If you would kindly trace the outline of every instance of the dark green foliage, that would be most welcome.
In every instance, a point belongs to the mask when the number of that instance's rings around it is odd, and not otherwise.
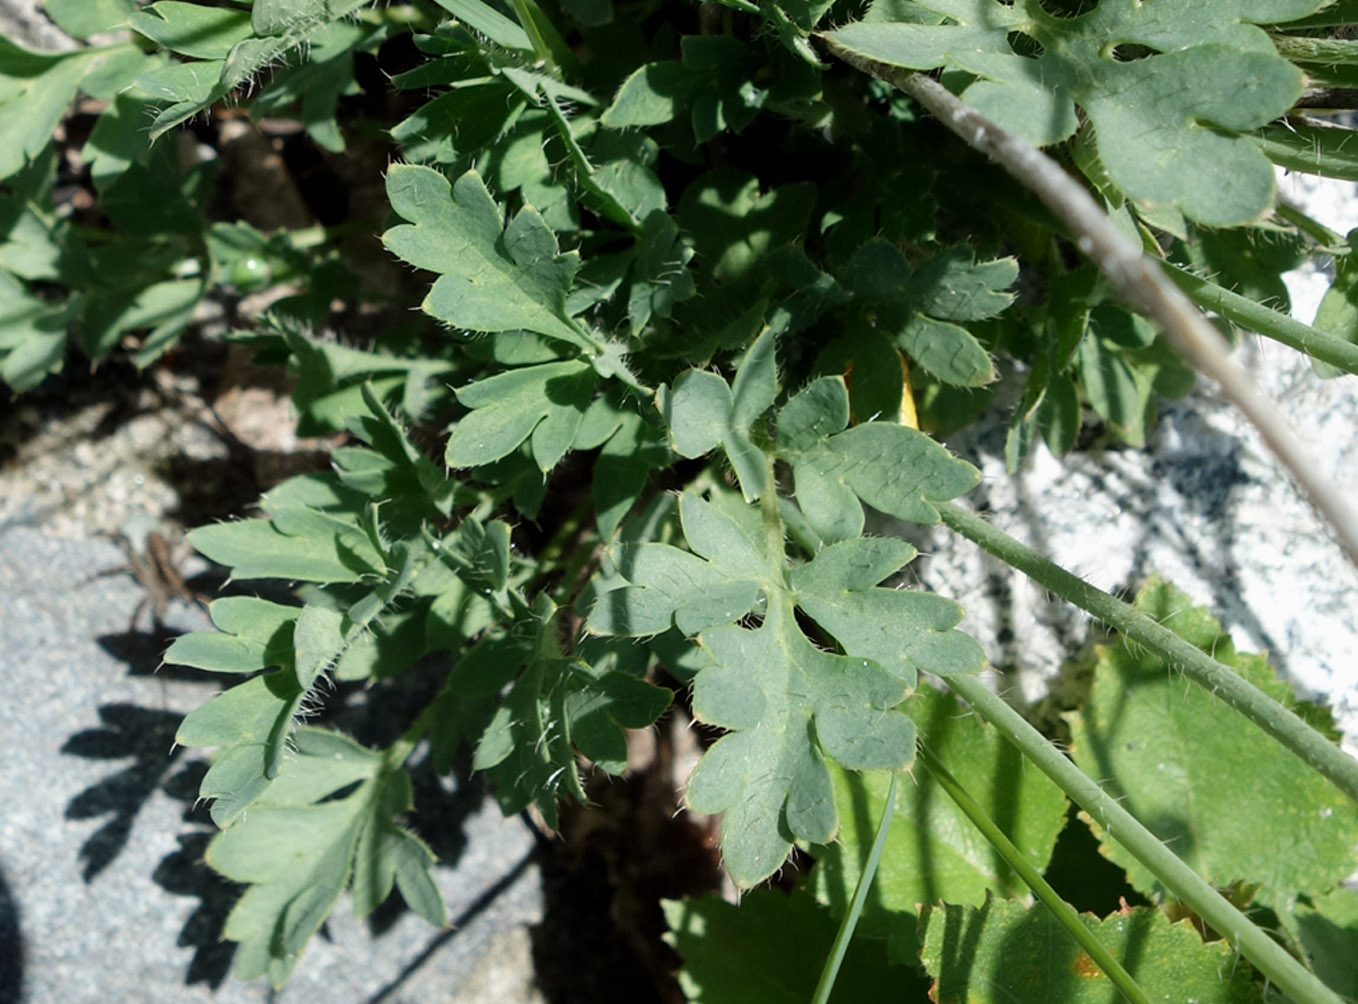
[[[1346,79],[1347,48],[1315,50],[1315,34],[1358,14],[1317,0],[1088,0],[659,3],[634,0],[217,3],[48,0],[51,17],[75,36],[131,28],[112,44],[43,55],[0,41],[0,375],[16,392],[40,385],[77,352],[93,363],[124,352],[146,367],[173,347],[204,299],[285,292],[265,318],[230,337],[292,372],[300,433],[344,435],[327,472],[288,479],[261,499],[262,517],[196,528],[191,543],[238,579],[288,582],[296,602],[233,596],[211,604],[215,630],[175,639],[166,660],[223,674],[224,691],[184,718],[177,741],[213,751],[200,791],[220,828],[207,862],[246,889],[227,923],[242,977],[283,982],[346,888],[364,917],[394,890],[432,924],[446,923],[428,848],[401,823],[413,805],[407,764],[425,739],[440,772],[465,748],[508,814],[529,808],[555,826],[561,799],[586,800],[585,772],[628,770],[626,730],[649,728],[676,700],[656,674],[691,684],[692,716],[718,731],[691,777],[686,805],[721,817],[723,862],[738,887],[764,882],[799,848],[817,860],[804,889],[665,905],[685,989],[698,1001],[807,1000],[864,867],[893,772],[905,793],[835,999],[905,999],[963,1000],[1109,1000],[1107,980],[1041,909],[929,774],[908,775],[923,741],[1038,869],[1046,867],[1067,807],[1061,792],[932,684],[982,670],[985,658],[951,599],[903,586],[916,549],[890,533],[939,520],[939,507],[975,487],[980,474],[934,438],[972,422],[992,398],[1013,402],[1005,455],[1014,469],[1039,448],[1064,456],[1093,423],[1127,445],[1144,444],[1159,398],[1186,394],[1194,378],[1149,322],[1127,311],[1054,218],[881,81],[830,60],[814,32],[830,25],[838,51],[923,71],[1078,172],[1120,226],[1150,248],[1248,298],[1284,306],[1280,273],[1318,251],[1337,257],[1337,277],[1316,326],[1358,342],[1349,244],[1296,214],[1273,217],[1272,164],[1355,176],[1351,131],[1275,124],[1311,82]],[[1071,716],[1077,762],[1118,790],[1215,883],[1244,883],[1276,916],[1290,948],[1338,991],[1353,994],[1353,896],[1334,886],[1353,867],[1353,809],[1278,748],[1248,746],[1244,723],[1204,694],[1168,710],[1172,676],[1126,649],[1107,650],[1089,702]],[[291,233],[224,216],[215,158],[181,158],[174,131],[195,124],[200,147],[229,101],[257,120],[294,121],[294,142],[318,158],[378,152],[387,212]],[[1126,962],[1153,997],[1255,1002],[1261,983],[1223,945],[1144,907],[1081,921]],[[389,745],[372,750],[335,731],[301,724],[336,680],[363,682],[376,702],[417,662],[443,673],[440,690]],[[1246,763],[1264,794],[1242,830],[1232,787],[1191,807],[1189,788]],[[1141,601],[1228,658],[1215,624],[1158,586]],[[335,299],[382,319],[375,337],[329,336]],[[1262,817],[1291,812],[1299,850],[1283,862]],[[79,96],[98,100],[82,144],[56,131]],[[1112,841],[1105,851],[1148,896],[1167,892]],[[412,284],[369,281],[377,238]],[[1269,667],[1242,656],[1241,672],[1272,691]],[[1211,742],[1191,745],[1194,724],[1212,720]]]

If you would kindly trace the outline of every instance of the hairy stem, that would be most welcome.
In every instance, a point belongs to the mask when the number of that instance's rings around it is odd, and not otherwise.
[[[1165,262],[1164,267],[1171,280],[1201,307],[1211,310],[1235,324],[1281,343],[1349,373],[1358,373],[1358,345],[1334,337],[1172,264]]]
[[[1108,949],[1080,919],[1076,911],[1057,894],[1023,852],[1016,847],[949,770],[922,742],[919,748],[920,759],[942,788],[1005,861],[1053,914],[1060,923],[1121,992],[1126,999],[1134,1004],[1151,1004],[1146,995]]]
[[[943,681],[1001,732],[1093,818],[1102,829],[1157,876],[1160,881],[1297,1004],[1343,1004],[1341,999],[1216,891],[1137,820],[1053,746],[1001,698],[989,690],[977,676],[951,676]]]
[[[1044,588],[1084,610],[1139,643],[1201,687],[1225,701],[1351,797],[1358,801],[1358,761],[1321,735],[1286,707],[1264,694],[1239,675],[1137,609],[1096,588],[996,528],[981,517],[950,503],[936,503],[944,524],[1023,573]]]
[[[1158,322],[1170,342],[1191,364],[1219,385],[1224,395],[1246,416],[1274,455],[1282,462],[1319,514],[1330,525],[1349,561],[1358,567],[1358,518],[1337,486],[1318,473],[1320,468],[1302,444],[1305,439],[1290,428],[1273,403],[1259,391],[1245,370],[1232,360],[1225,339],[1133,240],[1117,229],[1083,186],[1030,143],[1006,131],[972,109],[932,78],[865,58],[845,48],[832,37],[821,36],[831,52],[854,67],[888,82],[913,98],[973,148],[992,158],[1033,193],[1075,234],[1078,248],[1093,259],[1112,284],[1133,306]]]
[[[1358,133],[1354,130],[1330,124],[1317,118],[1294,114],[1288,117],[1285,123],[1267,126],[1252,135],[1250,139],[1273,163],[1288,169],[1335,179],[1358,181],[1358,158],[1351,147]]]

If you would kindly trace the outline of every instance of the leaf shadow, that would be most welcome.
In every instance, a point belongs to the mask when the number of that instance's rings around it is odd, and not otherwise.
[[[97,709],[101,726],[74,733],[60,748],[63,754],[104,761],[132,759],[132,763],[84,789],[70,800],[63,815],[70,820],[87,820],[108,816],[108,820],[86,839],[79,853],[84,881],[89,884],[123,852],[138,812],[166,778],[180,754],[174,748],[174,736],[182,716],[177,713],[112,702]]]
[[[152,880],[172,895],[197,898],[199,902],[186,919],[176,941],[177,947],[194,949],[186,970],[185,985],[204,983],[215,990],[225,981],[235,954],[236,944],[223,938],[223,931],[227,917],[244,888],[215,873],[205,862],[206,849],[215,832],[205,807],[197,804],[197,793],[208,764],[195,759],[167,781],[163,789],[170,797],[186,802],[185,821],[194,824],[175,836],[180,848],[165,856],[152,873]]]
[[[65,754],[100,760],[121,760],[132,757],[132,763],[81,791],[66,805],[65,818],[84,820],[108,815],[109,819],[86,839],[79,852],[84,882],[91,883],[125,850],[136,816],[158,790],[185,804],[184,820],[193,826],[176,836],[181,848],[164,858],[151,874],[154,882],[173,894],[199,897],[201,903],[186,920],[176,944],[196,948],[186,975],[186,984],[205,982],[214,989],[223,983],[235,951],[234,943],[222,941],[222,927],[240,889],[209,870],[202,857],[212,833],[206,808],[197,804],[197,789],[208,764],[198,758],[183,763],[183,751],[174,746],[174,735],[183,716],[176,712],[117,702],[99,707],[101,726],[76,733],[61,747]]]
[[[60,748],[67,755],[110,762],[130,760],[74,796],[65,808],[66,818],[78,821],[109,817],[85,841],[79,852],[83,880],[91,883],[125,851],[136,817],[158,791],[183,805],[184,827],[176,837],[179,847],[161,860],[150,877],[170,894],[199,900],[181,927],[177,945],[194,949],[185,973],[185,985],[203,983],[215,990],[226,981],[236,950],[236,943],[222,939],[226,919],[244,888],[217,875],[205,862],[206,848],[217,831],[197,794],[208,763],[175,746],[174,738],[183,716],[179,711],[115,701],[98,707],[99,725],[73,733]],[[336,683],[310,723],[340,728],[368,746],[380,748],[393,742],[432,698],[443,678],[437,660],[425,660],[372,691],[357,683]],[[466,823],[487,797],[484,784],[471,774],[469,751],[455,760],[449,773],[438,775],[428,754],[409,764],[415,808],[406,824],[432,848],[442,868],[455,868],[467,847]],[[95,639],[104,650],[126,665],[128,676],[204,685],[204,693],[237,681],[204,671],[161,664],[161,654],[178,633],[159,625],[148,631],[131,630]],[[386,934],[408,909],[396,891],[366,921],[374,939]]]
[[[23,1001],[24,969],[24,947],[18,906],[1,870],[0,872],[0,1004],[19,1004]]]

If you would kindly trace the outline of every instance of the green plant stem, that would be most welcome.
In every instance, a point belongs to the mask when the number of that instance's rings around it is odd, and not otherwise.
[[[1354,799],[1358,801],[1358,762],[1317,732],[1294,713],[1253,686],[1248,681],[1137,609],[1098,589],[994,527],[983,518],[952,503],[936,503],[943,521],[948,527],[1020,571],[1047,590],[1074,604],[1143,646],[1198,685],[1225,701]]]
[[[1347,559],[1358,568],[1358,516],[1346,493],[1324,475],[1300,436],[1231,355],[1225,339],[1134,240],[1117,228],[1083,185],[1034,146],[987,119],[928,76],[863,57],[830,36],[820,36],[833,55],[905,92],[972,148],[993,159],[1040,200],[1075,235],[1077,248],[1091,258],[1122,297],[1161,326],[1168,341],[1190,364],[1217,383],[1225,397],[1250,421],[1274,456],[1284,465],[1322,519],[1332,528]]]
[[[770,572],[776,577],[781,577],[786,563],[786,552],[784,542],[784,525],[780,512],[773,454],[766,454],[764,483],[760,493],[760,504],[761,520]]]
[[[1216,313],[1234,323],[1350,373],[1358,373],[1358,345],[1327,334],[1166,261],[1163,266],[1170,279],[1197,304]]]
[[[1352,65],[1358,62],[1358,41],[1343,39],[1332,39],[1285,35],[1274,35],[1272,39],[1279,54],[1291,61],[1309,63],[1313,62],[1331,65]]]
[[[1337,233],[1282,198],[1277,198],[1274,210],[1276,215],[1293,225],[1316,241],[1320,250],[1329,253],[1349,253],[1350,249],[1346,243],[1344,236]]]
[[[568,47],[551,21],[534,0],[509,0],[510,7],[530,40],[537,58],[549,67],[566,69],[575,61]]]
[[[1284,125],[1269,125],[1248,137],[1274,164],[1293,170],[1341,180],[1358,181],[1358,131],[1326,123],[1311,117],[1290,115]]]
[[[812,1004],[824,1004],[828,1001],[844,957],[851,940],[881,859],[893,817],[900,775],[893,772],[872,847],[856,886],[849,908],[841,922],[812,1000]]]
[[[1146,866],[1161,882],[1297,1004],[1343,1004],[1342,999],[1250,921],[1118,803],[1052,745],[1001,698],[989,690],[977,676],[947,676],[944,682],[1001,732],[1093,818],[1106,834]]]
[[[1052,913],[1127,999],[1134,1004],[1150,1004],[1149,999],[1109,950],[1081,920],[1076,911],[1056,893],[1022,851],[1014,845],[943,763],[922,743],[918,749],[922,763],[958,807],[978,829],[1006,862]]]

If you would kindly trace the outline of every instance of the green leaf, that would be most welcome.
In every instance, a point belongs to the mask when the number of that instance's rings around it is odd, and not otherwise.
[[[686,107],[700,86],[700,82],[679,61],[665,61],[647,64],[632,72],[622,84],[612,103],[603,113],[600,121],[604,127],[618,129],[665,124],[678,117],[679,109]]]
[[[906,696],[906,683],[869,660],[831,654],[815,648],[795,624],[790,602],[773,603],[755,632],[734,626],[712,629],[700,641],[714,662],[695,679],[693,708],[696,719],[731,731],[706,752],[690,779],[685,803],[699,813],[723,813],[722,850],[727,873],[742,887],[754,886],[780,868],[796,839],[825,844],[835,836],[838,825],[827,758],[853,769],[903,769],[913,760],[915,731],[909,719],[891,709]]]
[[[1284,903],[1300,892],[1325,892],[1355,870],[1358,807],[1297,758],[1281,755],[1275,742],[1211,694],[1186,684],[1151,655],[1120,645],[1100,648],[1092,692],[1083,710],[1070,714],[1075,761],[1087,774],[1096,777],[1162,840],[1212,884],[1223,887],[1241,881],[1260,884],[1259,898],[1270,904]],[[1264,658],[1236,653],[1229,638],[1203,608],[1191,607],[1187,597],[1155,578],[1137,595],[1136,606],[1288,706],[1298,704],[1287,684],[1277,680]],[[1125,869],[1133,886],[1148,893],[1161,890],[1156,878],[1104,835],[1103,853]],[[1225,777],[1248,778],[1248,784],[1222,784]]]
[[[1042,904],[1027,906],[1011,901],[988,901],[980,908],[949,905],[929,909],[921,922],[924,964],[935,981],[930,996],[939,1001],[966,1001],[970,1004],[1005,1004],[1017,1000],[1039,1004],[1103,1004],[1119,995],[1109,980]],[[1079,918],[1125,967],[1150,1000],[1196,1001],[1200,1004],[1257,1004],[1261,997],[1248,968],[1224,940],[1205,944],[1189,921],[1172,922],[1156,909],[1142,907],[1121,911],[1101,921],[1086,913]]]
[[[149,329],[138,355],[139,364],[146,365],[172,346],[181,331],[191,322],[194,311],[207,288],[202,280],[160,280],[140,289],[116,290],[106,297],[95,293],[88,298],[84,322],[80,332],[80,342],[95,360],[101,360],[115,348],[122,335],[130,331]]]
[[[317,677],[331,667],[337,653],[346,648],[342,617],[338,612],[313,605],[304,606],[296,619],[294,631],[294,664],[299,686],[308,691]]]
[[[23,286],[4,272],[0,270],[0,378],[16,391],[27,390],[38,385],[47,375],[61,370],[66,347],[66,310],[61,303],[52,304],[29,295]]]
[[[166,663],[228,673],[250,673],[263,668],[276,667],[289,668],[292,664],[293,641],[292,632],[300,609],[253,597],[225,597],[212,602],[209,612],[219,631],[191,633],[177,636],[163,655]]]
[[[345,142],[336,119],[340,96],[357,94],[360,90],[354,74],[354,53],[376,49],[387,33],[383,26],[366,23],[334,22],[319,31],[308,41],[308,60],[278,69],[252,102],[252,117],[281,116],[296,117],[305,125],[308,135],[321,146],[332,153],[344,153]]]
[[[1142,378],[1121,354],[1102,341],[1094,330],[1080,344],[1076,367],[1085,395],[1096,412],[1108,422],[1132,446],[1144,443],[1146,409],[1151,390],[1150,381]]]
[[[446,906],[428,871],[435,859],[428,846],[416,836],[393,822],[393,818],[410,811],[413,806],[413,794],[409,776],[405,771],[398,771],[387,776],[380,790],[375,793],[371,813],[364,822],[355,851],[353,882],[354,914],[360,918],[367,917],[388,898],[394,885],[399,887],[407,906],[430,923],[440,927],[447,926]]]
[[[211,809],[213,820],[224,827],[249,807],[278,775],[293,720],[300,708],[304,695],[294,673],[286,670],[255,677],[218,695],[188,714],[176,732],[176,742],[188,747],[222,748],[200,785],[200,797],[215,800]]]
[[[358,582],[366,576],[383,576],[387,565],[359,521],[366,498],[336,491],[337,479],[314,479],[301,476],[284,483],[265,496],[264,505],[270,519],[251,519],[200,527],[187,534],[190,543],[210,559],[231,568],[234,579],[279,578],[317,582]]]
[[[823,961],[829,953],[836,933],[833,919],[803,892],[786,893],[760,889],[742,895],[738,907],[711,895],[698,899],[662,902],[669,931],[664,937],[684,962],[677,976],[686,999],[694,1004],[804,1004],[814,996]],[[889,966],[878,947],[855,939],[847,953],[830,1000],[842,1003],[906,998],[900,995],[914,975],[906,968]]]
[[[753,83],[759,67],[754,52],[742,41],[730,35],[686,35],[680,41],[682,60],[649,63],[632,72],[621,86],[612,104],[604,112],[600,123],[614,129],[665,124],[688,112],[695,140],[704,144],[722,131],[741,132],[756,118],[769,93]]]
[[[1316,329],[1335,335],[1351,343],[1358,343],[1358,261],[1352,253],[1335,258],[1335,278],[1319,303],[1313,325]],[[1331,379],[1341,375],[1345,372],[1327,363],[1316,361],[1312,365],[1320,376]],[[1350,231],[1348,238],[1351,248],[1358,239],[1358,230]]]
[[[1017,263],[1009,258],[976,264],[969,248],[952,248],[913,268],[896,245],[877,238],[861,246],[845,273],[844,284],[863,307],[870,324],[887,334],[926,370],[944,382],[957,386],[980,387],[997,379],[989,354],[966,329],[949,321],[975,321],[999,315],[1012,301],[1012,295],[1002,291],[1017,279]]]
[[[362,490],[368,495],[387,503],[388,514],[392,508],[410,508],[417,518],[447,517],[451,512],[457,488],[456,482],[446,476],[411,440],[407,432],[395,419],[367,381],[361,387],[362,398],[369,414],[350,417],[349,430],[369,445],[386,465],[379,478],[371,478]],[[341,480],[350,483],[341,471]]]
[[[1350,888],[1339,888],[1305,902],[1300,902],[1280,914],[1284,927],[1294,936],[1311,968],[1329,987],[1348,999],[1358,999],[1358,893]]]
[[[177,0],[161,0],[131,14],[126,20],[134,30],[161,46],[179,54],[206,60],[224,60],[235,45],[252,35],[250,11],[233,8],[218,8]]]
[[[578,774],[575,748],[610,770],[621,770],[626,764],[626,742],[622,729],[647,727],[670,705],[672,692],[614,671],[597,672],[583,662],[563,656],[557,636],[560,629],[558,611],[544,595],[519,623],[521,635],[491,636],[465,657],[452,686],[470,698],[498,691],[507,675],[518,674],[477,741],[472,765],[495,782],[499,804],[507,816],[534,804],[551,826],[556,826],[558,800],[567,794],[584,803],[586,796]]]
[[[902,782],[885,850],[856,932],[861,936],[887,939],[892,961],[913,962],[920,948],[916,932],[920,905],[939,902],[981,907],[988,895],[1020,896],[1026,889],[927,771]],[[1066,799],[1059,788],[1022,758],[1000,734],[963,710],[947,693],[924,687],[905,706],[925,742],[1038,869],[1045,869],[1066,818]],[[871,846],[890,780],[881,774],[852,775],[834,771],[835,797],[844,824],[836,842],[814,851],[818,860],[811,880],[815,896],[839,917],[847,909]]]
[[[152,121],[150,135],[153,140],[197,114],[309,42],[335,22],[364,6],[369,0],[303,0],[290,4],[284,16],[287,24],[279,34],[260,37],[251,26],[242,36],[240,22],[243,12],[165,0],[152,6],[170,15],[161,18],[138,11],[136,28],[154,38],[157,33],[167,33],[169,43],[211,55],[197,62],[175,65],[139,78],[136,85],[147,94],[167,104]]]
[[[938,522],[938,512],[930,502],[947,500],[968,491],[979,482],[979,472],[968,463],[958,459],[924,433],[892,423],[872,422],[845,429],[849,416],[848,394],[840,377],[821,377],[806,386],[778,414],[777,454],[793,466],[798,503],[812,527],[828,542],[859,536],[864,522],[859,500],[900,519],[927,524]]]
[[[443,905],[426,872],[434,857],[424,844],[393,823],[393,817],[411,809],[410,779],[404,771],[385,769],[382,757],[339,735],[304,728],[297,733],[297,750],[285,778],[272,784],[249,814],[214,838],[206,853],[208,863],[226,877],[249,886],[228,917],[222,933],[238,943],[236,973],[243,980],[266,974],[275,986],[282,986],[311,937],[329,914],[353,875],[356,914],[363,917],[384,900],[396,880],[414,892],[412,905],[435,924],[447,923]],[[359,786],[341,800],[326,798],[357,781]]]
[[[656,543],[620,544],[613,551],[613,563],[627,584],[601,595],[590,613],[589,628],[595,633],[635,637],[661,634],[673,626],[688,635],[741,618],[755,606],[762,584],[759,569],[767,563],[756,531],[722,509],[688,493],[680,498],[680,516],[685,535],[696,553],[688,553],[668,545]]]
[[[662,389],[658,397],[658,405],[670,429],[676,452],[685,457],[701,457],[719,446],[723,448],[736,473],[747,501],[756,500],[765,489],[765,463],[763,451],[750,436],[751,428],[775,402],[777,384],[774,334],[766,327],[749,349],[738,367],[733,387],[719,376],[706,371],[688,370],[677,378],[672,389]]]
[[[835,638],[848,655],[870,658],[914,687],[918,668],[942,675],[980,671],[986,663],[984,653],[972,637],[953,630],[965,614],[961,607],[946,598],[927,592],[879,587],[877,583],[900,570],[917,555],[914,546],[889,538],[857,538],[826,546],[811,561],[793,569],[787,577],[798,607]]]
[[[507,456],[529,437],[533,458],[544,473],[552,469],[571,447],[599,380],[596,370],[586,362],[566,361],[519,368],[461,387],[457,392],[459,402],[473,410],[454,425],[444,458],[449,467],[458,468],[479,466]]]
[[[757,263],[774,248],[792,242],[804,233],[815,202],[814,188],[805,184],[784,185],[761,194],[759,180],[748,172],[727,168],[701,175],[686,189],[679,202],[676,221],[692,238],[695,249],[706,273],[718,284],[735,284],[751,276]]]
[[[85,38],[91,35],[112,31],[124,25],[135,8],[133,0],[43,0],[43,10],[65,32],[77,38]]]
[[[82,79],[95,63],[108,55],[95,50],[78,50],[56,54],[31,51],[0,37],[0,135],[6,138],[0,149],[0,179],[5,179],[19,171],[51,142],[54,130],[76,97]]]
[[[478,174],[468,171],[452,187],[437,170],[409,165],[393,165],[387,176],[387,190],[394,212],[412,223],[391,228],[383,236],[383,243],[406,262],[441,274],[423,303],[423,310],[444,322],[467,330],[492,332],[525,329],[584,348],[592,348],[592,341],[566,313],[565,301],[579,262],[576,253],[560,254],[555,237],[535,209],[526,206],[505,227],[498,207]]]
[[[436,0],[439,4],[456,18],[501,47],[522,52],[531,52],[533,47],[528,35],[519,25],[480,0]]]
[[[665,466],[669,459],[669,452],[663,440],[661,431],[634,413],[623,413],[619,428],[603,445],[594,467],[593,490],[596,512],[596,522],[601,539],[607,540],[613,536],[627,512],[641,496],[651,471]]]
[[[1172,2],[1102,3],[1078,18],[1053,18],[1036,5],[1007,5],[991,0],[920,0],[905,7],[911,19],[849,25],[829,34],[834,43],[862,57],[914,70],[955,69],[973,77],[960,96],[1003,127],[1043,146],[1069,138],[1077,129],[1076,104],[1088,115],[1101,161],[1111,182],[1138,203],[1175,207],[1186,216],[1214,227],[1247,223],[1270,207],[1274,190],[1271,164],[1241,133],[1256,129],[1287,112],[1302,92],[1302,73],[1276,53],[1266,33],[1254,24],[1284,21],[1315,11],[1321,0],[1222,0],[1209,8]],[[1027,50],[1039,56],[1020,55],[1009,39],[1022,36]]]
[[[693,555],[664,544],[619,545],[614,552],[619,579],[597,597],[586,626],[593,632],[622,635],[660,634],[672,626],[699,637],[707,662],[695,679],[693,707],[697,719],[730,730],[701,760],[691,779],[686,801],[696,812],[724,812],[722,847],[727,870],[740,886],[754,885],[780,867],[795,838],[823,844],[832,838],[838,826],[828,762],[854,769],[901,769],[913,759],[914,724],[893,708],[908,694],[916,666],[945,673],[978,669],[983,660],[975,643],[950,629],[961,617],[957,607],[925,597],[912,599],[875,585],[915,553],[903,543],[859,540],[825,551],[809,564],[787,572],[781,551],[770,555],[758,510],[717,496],[711,503],[688,493],[680,501],[681,523]],[[795,619],[794,608],[825,621],[851,654],[835,654],[813,644]],[[874,608],[902,618],[902,629],[864,626]],[[754,609],[763,621],[754,631],[732,624]]]

